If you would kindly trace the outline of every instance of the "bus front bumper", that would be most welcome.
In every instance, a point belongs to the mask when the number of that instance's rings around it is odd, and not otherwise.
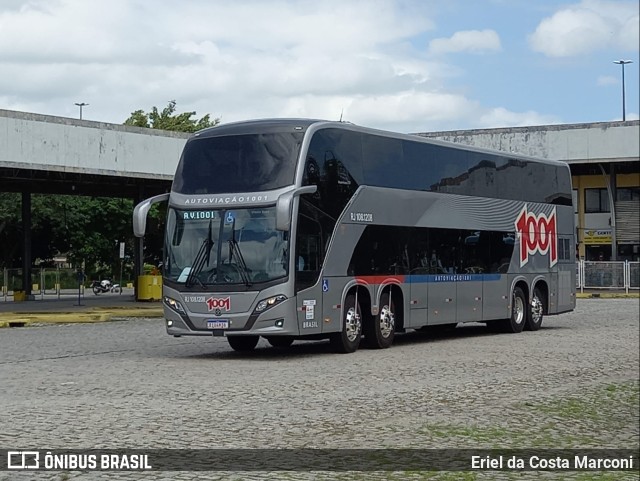
[[[241,336],[245,335],[272,336],[299,336],[300,332],[298,326],[295,305],[291,302],[285,302],[257,316],[234,316],[232,324],[245,326],[237,329],[232,328],[222,329],[208,329],[203,327],[207,325],[206,316],[193,314],[187,316],[180,314],[165,306],[164,313],[167,334],[174,336]],[[202,326],[197,328],[194,326]]]

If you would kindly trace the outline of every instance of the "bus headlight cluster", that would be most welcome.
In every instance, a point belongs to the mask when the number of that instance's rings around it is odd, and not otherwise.
[[[259,313],[263,312],[280,303],[287,299],[285,295],[277,295],[260,301],[257,305],[254,311],[255,313]]]
[[[179,313],[186,314],[186,313],[183,307],[180,302],[169,297],[165,296],[164,296],[163,300],[166,305],[175,311]]]

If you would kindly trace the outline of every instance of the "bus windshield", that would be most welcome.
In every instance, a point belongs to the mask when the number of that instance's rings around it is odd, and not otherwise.
[[[288,234],[275,229],[275,207],[261,208],[222,210],[183,210],[170,208],[168,213],[165,244],[165,263],[164,274],[167,279],[191,287],[227,284],[243,284],[248,287],[256,283],[266,282],[287,276],[288,266]]]
[[[254,192],[273,190],[293,184],[297,159],[303,134],[297,133],[271,133],[192,138],[186,145],[178,166],[171,191],[187,195]]]

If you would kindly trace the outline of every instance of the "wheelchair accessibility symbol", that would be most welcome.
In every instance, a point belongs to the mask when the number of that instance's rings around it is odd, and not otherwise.
[[[322,291],[324,292],[328,292],[329,290],[329,286],[328,279],[323,279],[322,284]]]
[[[234,216],[233,212],[229,211],[227,214],[225,221],[225,223],[229,224],[233,223],[235,219]]]

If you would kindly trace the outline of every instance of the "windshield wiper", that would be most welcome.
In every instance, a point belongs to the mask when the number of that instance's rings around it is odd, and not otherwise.
[[[235,254],[236,260],[236,264],[237,270],[246,286],[246,287],[250,287],[252,285],[251,280],[248,273],[248,269],[246,263],[242,254],[238,243],[235,236],[235,218],[233,218],[231,229],[231,237],[228,241],[229,249],[229,266],[233,262]]]
[[[193,285],[194,281],[197,281],[201,287],[205,287],[204,285],[198,276],[206,264],[209,265],[210,259],[210,255],[214,242],[212,238],[212,222],[210,219],[208,231],[208,236],[204,240],[198,251],[194,260],[190,271],[185,282],[185,286],[189,287]]]
[[[228,241],[229,245],[229,263],[231,263],[235,256],[236,260],[236,265],[244,283],[249,288],[252,284],[248,272],[247,266],[241,252],[240,247],[235,237]]]

